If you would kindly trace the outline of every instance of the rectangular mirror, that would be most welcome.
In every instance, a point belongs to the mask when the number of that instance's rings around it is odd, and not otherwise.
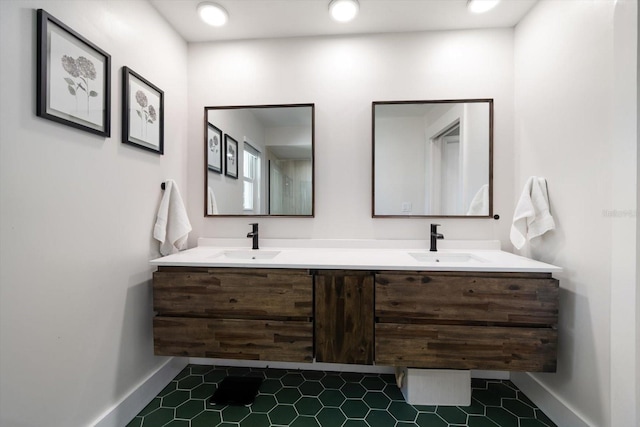
[[[205,107],[205,216],[281,216],[314,217],[314,104],[292,104],[288,105],[273,105]]]
[[[492,196],[493,99],[469,99],[463,100],[410,101],[372,102],[372,148],[373,156],[372,217],[492,217]]]

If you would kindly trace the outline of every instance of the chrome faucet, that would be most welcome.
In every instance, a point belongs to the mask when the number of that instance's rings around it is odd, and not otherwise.
[[[444,239],[444,235],[437,232],[437,227],[441,225],[439,224],[431,224],[430,227],[430,251],[434,251],[433,252],[437,251],[437,240],[440,239]]]
[[[247,238],[252,238],[252,249],[255,250],[259,249],[259,244],[258,246],[259,238],[258,228],[259,224],[257,223],[250,223],[249,225],[253,226],[252,227],[252,231],[247,234]]]

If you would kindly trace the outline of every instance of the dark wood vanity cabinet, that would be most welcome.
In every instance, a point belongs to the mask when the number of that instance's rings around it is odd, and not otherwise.
[[[372,365],[374,360],[374,276],[372,272],[366,271],[320,270],[315,273],[315,310],[314,323],[315,329],[316,361],[321,362]]]
[[[298,362],[320,362],[444,369],[478,369],[511,371],[552,372],[556,370],[559,283],[548,273],[523,273],[327,270],[182,267],[160,267],[153,277],[154,323],[154,348],[157,355]]]
[[[556,372],[558,305],[559,282],[546,273],[514,273],[404,272],[394,271],[375,274],[375,302],[375,359],[377,364],[421,368],[472,369]]]
[[[154,319],[154,350],[157,355],[301,362],[311,362],[313,358],[313,276],[306,270],[218,268],[160,267],[153,277],[153,292],[154,310],[158,313]]]

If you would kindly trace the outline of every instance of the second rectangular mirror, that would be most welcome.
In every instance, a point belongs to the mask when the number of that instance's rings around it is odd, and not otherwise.
[[[314,216],[314,104],[293,104],[289,105],[273,105],[205,107],[205,216]]]
[[[462,100],[373,102],[372,107],[373,135],[373,180],[372,217],[442,216],[467,217],[488,217],[492,215],[492,151],[493,129],[493,99],[469,99]]]

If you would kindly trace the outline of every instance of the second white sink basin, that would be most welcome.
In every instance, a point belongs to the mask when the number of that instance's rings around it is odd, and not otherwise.
[[[417,261],[421,262],[446,263],[466,263],[474,261],[477,262],[486,262],[483,259],[474,255],[466,253],[449,253],[427,252],[410,252],[409,255],[413,257]]]
[[[231,259],[236,259],[247,260],[258,259],[265,260],[272,259],[278,255],[281,251],[261,250],[228,250],[223,252],[224,256]]]

